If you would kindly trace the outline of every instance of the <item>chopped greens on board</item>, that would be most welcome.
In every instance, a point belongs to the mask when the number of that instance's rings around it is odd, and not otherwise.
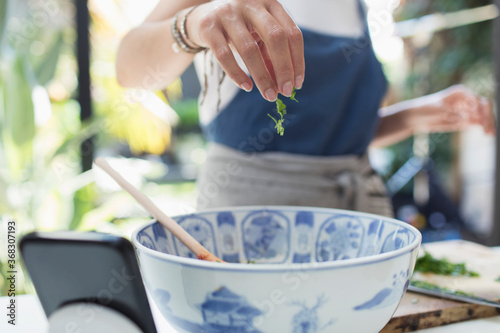
[[[415,270],[422,273],[432,273],[442,275],[460,276],[477,277],[480,275],[476,272],[471,271],[466,268],[465,263],[452,263],[445,258],[439,259],[435,258],[429,253],[425,251],[425,255],[417,259]]]

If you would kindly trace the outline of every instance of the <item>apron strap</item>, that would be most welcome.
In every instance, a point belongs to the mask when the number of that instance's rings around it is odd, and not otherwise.
[[[215,143],[210,143],[207,150],[207,159],[198,177],[198,209],[247,205],[281,205],[312,206],[356,210],[388,216],[392,216],[392,208],[382,181],[370,166],[367,155],[359,156],[355,155],[332,157],[323,157],[270,152],[249,154]]]

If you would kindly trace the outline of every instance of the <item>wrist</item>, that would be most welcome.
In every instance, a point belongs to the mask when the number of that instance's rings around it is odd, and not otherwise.
[[[418,117],[419,113],[419,109],[422,107],[413,107],[415,108],[410,108],[401,113],[404,118],[403,121],[404,126],[408,129],[409,133],[409,136],[412,136],[419,132],[419,121]]]
[[[182,17],[184,18],[182,24],[182,30],[186,38],[186,42],[190,45],[196,47],[207,48],[208,46],[201,40],[199,31],[200,31],[199,27],[200,17],[200,5],[197,5],[190,8],[188,8],[182,11]]]
[[[407,137],[411,136],[418,131],[419,117],[420,106],[414,107],[410,106],[410,102],[404,101],[381,109],[379,113],[382,119],[390,119],[390,123],[395,125],[400,133],[404,132]]]
[[[421,119],[420,107],[412,107],[400,111],[391,115],[395,118],[395,123],[398,124],[399,130],[403,133],[405,137],[409,137],[414,135],[420,131],[421,127]]]
[[[190,40],[187,30],[187,20],[189,15],[195,10],[197,6],[195,6],[188,9],[182,10],[177,13],[173,18],[171,28],[171,32],[174,42],[172,46],[175,52],[178,53],[182,50],[183,52],[194,54],[205,50],[206,48],[201,46]]]
[[[431,102],[409,109],[408,112],[407,119],[409,128],[411,128],[413,135],[420,133],[432,131],[432,126],[435,119],[435,115],[439,114],[440,107],[439,102]]]

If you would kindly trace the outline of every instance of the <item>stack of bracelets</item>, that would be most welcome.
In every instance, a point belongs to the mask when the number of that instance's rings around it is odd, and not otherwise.
[[[181,27],[179,31],[178,25],[178,21],[180,12],[176,14],[174,18],[172,23],[171,32],[175,42],[172,46],[175,52],[178,53],[182,50],[188,53],[194,54],[205,50],[206,48],[198,45],[190,40],[187,34],[186,26],[187,16],[198,6],[194,6],[189,10],[183,18],[181,23]]]

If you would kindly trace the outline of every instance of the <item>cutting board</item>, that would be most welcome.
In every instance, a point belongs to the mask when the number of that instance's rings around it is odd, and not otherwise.
[[[468,269],[479,273],[480,277],[473,278],[469,277],[454,277],[429,274],[415,273],[413,279],[424,281],[447,288],[458,290],[491,300],[500,301],[500,282],[494,281],[500,277],[500,251],[495,250],[475,243],[459,240],[461,241],[448,241],[423,244],[421,253],[424,249],[437,258],[445,258],[454,263],[465,262]],[[453,301],[407,292],[403,298],[398,308],[390,321],[380,333],[390,333],[409,332],[421,329],[445,325],[457,322],[500,315],[500,311],[495,308]]]

